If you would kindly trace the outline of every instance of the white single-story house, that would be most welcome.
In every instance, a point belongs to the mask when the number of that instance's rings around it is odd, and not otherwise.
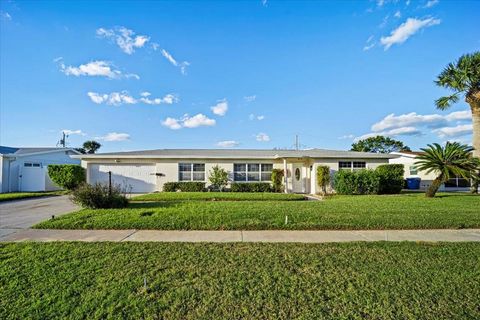
[[[302,150],[269,150],[247,149],[160,149],[156,150],[75,155],[71,158],[81,159],[81,163],[87,173],[87,182],[92,183],[100,182],[107,183],[110,171],[113,183],[121,185],[131,192],[141,193],[161,191],[165,182],[192,181],[208,182],[209,173],[213,166],[218,165],[227,171],[231,182],[271,182],[271,173],[274,168],[283,169],[287,174],[284,182],[285,192],[294,193],[308,193],[315,194],[319,189],[316,182],[316,169],[318,165],[328,165],[332,171],[343,170],[356,170],[368,168],[374,169],[379,165],[388,163],[391,158],[397,157],[396,155],[346,151],[339,151],[318,149]]]
[[[436,178],[436,174],[434,172],[428,173],[418,170],[415,165],[418,156],[423,153],[419,151],[403,151],[401,152],[392,152],[391,154],[397,157],[392,158],[388,161],[393,164],[403,164],[405,172],[404,173],[404,178],[421,178],[420,189],[424,190],[430,186],[435,178]],[[451,179],[447,182],[441,186],[440,190],[444,190],[453,189],[457,190],[466,188],[465,189],[470,187],[470,183],[468,180],[461,178],[457,177]]]
[[[70,148],[19,148],[0,146],[0,193],[14,192],[41,191],[51,191],[60,189],[49,179],[47,168],[49,164],[80,164],[80,160],[71,158],[70,156],[81,154],[75,150]]]

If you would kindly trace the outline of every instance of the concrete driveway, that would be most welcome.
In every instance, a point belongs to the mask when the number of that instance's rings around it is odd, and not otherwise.
[[[79,207],[73,204],[68,198],[68,196],[55,196],[51,197],[45,197],[2,202],[0,204],[0,240],[8,235],[30,227],[44,220],[50,219],[52,215],[58,216],[79,209]]]

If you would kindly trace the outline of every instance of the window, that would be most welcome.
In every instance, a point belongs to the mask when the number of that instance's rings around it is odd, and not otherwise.
[[[179,181],[205,181],[205,164],[195,163],[179,163]]]
[[[360,161],[352,161],[354,162],[346,161],[340,161],[339,164],[339,170],[350,170],[350,171],[354,170],[358,170],[365,169],[366,167],[366,162]]]
[[[418,173],[416,166],[410,166],[409,169],[409,174],[412,175],[417,175]]]
[[[34,167],[39,168],[41,167],[41,163],[37,163],[25,162],[24,165],[24,167]]]
[[[295,177],[296,181],[299,181],[301,176],[300,171],[300,169],[298,168],[296,168],[295,173]]]
[[[239,182],[250,182],[267,181],[271,181],[271,175],[273,168],[273,164],[267,164],[251,163],[245,164],[241,163],[234,163],[234,181]]]
[[[354,161],[353,164],[353,170],[358,170],[365,169],[366,167],[366,162],[362,162]]]
[[[351,170],[352,164],[351,162],[340,161],[339,164],[339,170]]]

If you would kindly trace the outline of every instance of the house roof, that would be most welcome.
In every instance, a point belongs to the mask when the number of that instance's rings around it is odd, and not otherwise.
[[[399,152],[392,152],[391,154],[399,156],[403,156],[412,157],[414,158],[420,155],[425,154],[425,152],[421,151],[401,151]]]
[[[80,153],[71,148],[46,147],[14,147],[0,146],[0,153],[1,155],[12,156],[23,156],[33,154],[49,153],[59,151],[71,151],[77,154],[79,154]]]
[[[396,158],[396,155],[363,152],[343,151],[320,149],[296,150],[257,149],[158,149],[154,150],[146,150],[110,153],[86,154],[78,155],[72,157],[85,159],[104,158],[212,158],[235,159],[265,159],[288,158],[303,158],[307,157],[314,158],[379,158],[385,159]]]

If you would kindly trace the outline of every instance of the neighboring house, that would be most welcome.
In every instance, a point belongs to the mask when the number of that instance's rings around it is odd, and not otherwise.
[[[73,159],[69,156],[81,154],[75,150],[70,148],[17,148],[0,146],[0,193],[22,191],[48,191],[60,189],[50,180],[47,171],[47,166],[51,164],[80,164],[79,159]]]
[[[422,154],[422,152],[414,151],[415,152],[407,151],[400,152],[392,152],[391,154],[397,157],[389,160],[389,163],[402,164],[404,165],[404,178],[412,178],[416,177],[421,179],[420,185],[420,189],[425,189],[429,187],[432,183],[436,176],[435,172],[427,173],[426,172],[417,170],[415,163],[417,161],[417,157]],[[444,190],[447,188],[454,188],[456,189],[467,188],[470,186],[470,182],[465,179],[456,177],[451,179],[447,182],[441,186],[440,190]]]
[[[78,155],[72,157],[82,159],[82,165],[87,171],[87,182],[92,183],[108,183],[108,171],[112,176],[112,182],[126,187],[127,191],[138,193],[161,191],[165,182],[194,181],[208,182],[209,173],[213,166],[218,165],[227,171],[231,182],[270,182],[272,169],[284,169],[287,173],[284,183],[286,192],[301,193],[317,193],[318,189],[316,182],[316,169],[318,165],[328,165],[332,171],[343,170],[356,170],[368,168],[375,168],[381,164],[386,164],[395,155],[345,151],[338,151],[317,149],[305,150],[258,150],[236,149],[221,150],[217,149],[161,149],[157,150]]]

